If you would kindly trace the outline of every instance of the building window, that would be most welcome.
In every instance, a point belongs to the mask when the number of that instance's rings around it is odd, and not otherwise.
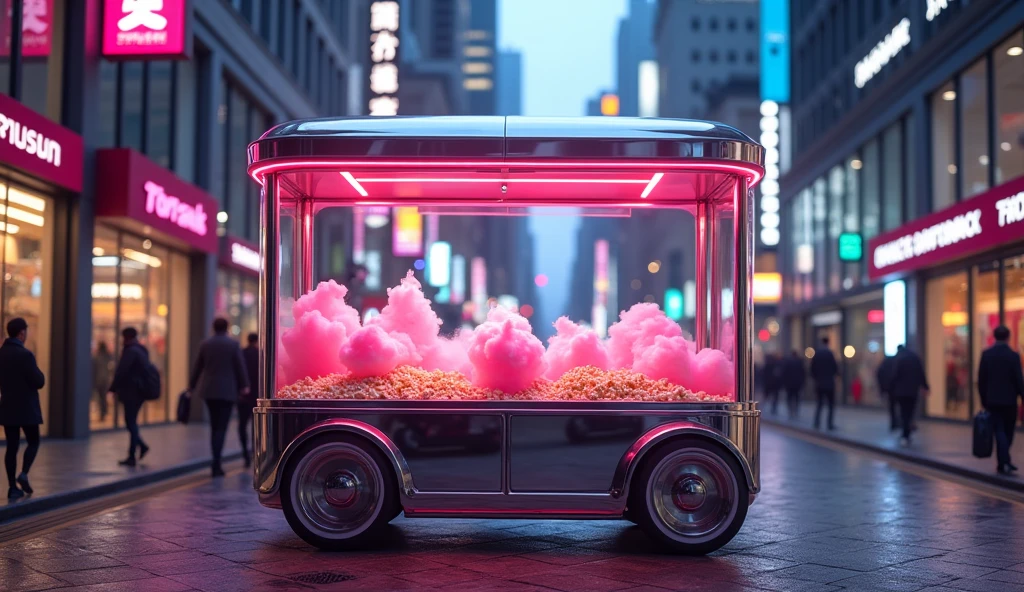
[[[719,25],[718,20],[716,17],[712,17],[709,22],[709,29],[714,32],[718,30]]]
[[[717,63],[718,61],[718,54],[717,50],[711,50],[710,54],[709,55],[709,61],[712,63]]]
[[[960,176],[961,198],[966,199],[989,188],[989,179],[988,175],[990,160],[989,149],[988,100],[986,66],[986,61],[983,57],[961,75],[957,101],[960,112],[960,128],[961,132],[960,151]]]
[[[691,82],[691,88],[694,93],[699,93],[701,90],[701,83],[699,79],[693,79]]]
[[[865,145],[861,152],[862,156],[861,180],[862,206],[862,234],[864,244],[879,234],[881,218],[880,187],[880,172],[881,166],[878,140],[872,140]]]
[[[729,50],[727,53],[727,62],[730,63],[734,63],[736,62],[736,58],[737,56],[735,50]]]
[[[995,183],[1000,184],[1018,177],[1024,174],[1024,89],[1020,83],[1024,74],[1024,34],[1017,32],[1014,36],[996,48],[993,55],[995,120],[996,124],[995,170]]]
[[[145,152],[153,161],[165,168],[171,169],[173,148],[172,144],[174,94],[174,77],[173,64],[169,62],[154,62],[147,64],[147,84]]]
[[[752,18],[748,17],[745,22],[746,31],[751,33],[756,32],[757,26],[755,20]]]
[[[838,252],[838,242],[839,236],[843,230],[843,218],[846,199],[845,193],[847,188],[843,165],[837,165],[831,170],[828,177],[828,197],[827,214],[828,234],[826,243],[828,254],[828,290],[833,293],[839,292],[842,288],[841,284],[842,268]]]
[[[903,205],[907,198],[904,189],[905,166],[903,160],[903,150],[902,121],[898,121],[884,131],[882,141],[882,147],[883,167],[882,172],[884,184],[882,198],[882,231],[893,230],[903,223]]]
[[[258,188],[249,178],[246,171],[246,148],[251,138],[255,138],[262,134],[269,126],[270,117],[260,108],[242,91],[230,81],[225,80],[222,87],[226,108],[224,129],[225,139],[224,190],[222,208],[227,214],[226,231],[232,235],[250,240],[256,240],[259,226],[258,219]]]
[[[103,61],[100,65],[99,147],[121,147],[130,148],[146,155],[160,166],[170,169],[174,163],[174,132],[177,106],[175,77],[177,65],[170,62],[134,62],[112,63]]]
[[[694,49],[691,54],[691,58],[692,62],[697,63],[701,62],[701,53],[698,49]]]
[[[968,415],[967,395],[970,391],[971,358],[969,352],[968,275],[964,272],[929,280],[926,285],[926,339],[925,358],[926,372],[932,393],[925,401],[927,415],[933,416],[966,419]]]
[[[814,297],[819,298],[827,295],[828,259],[828,252],[826,227],[828,218],[828,206],[827,183],[825,178],[818,178],[813,185],[813,239],[814,261]]]
[[[745,60],[747,64],[754,64],[756,61],[756,56],[754,50],[747,50],[745,53]]]
[[[845,179],[846,183],[845,198],[846,199],[843,216],[843,232],[854,233],[861,233],[860,206],[860,175],[863,165],[859,154],[855,154],[846,163],[846,172]],[[851,262],[846,264],[846,271],[843,280],[843,289],[847,289],[860,282],[860,262]],[[847,285],[848,279],[851,285]]]
[[[729,18],[727,21],[727,30],[731,32],[735,31],[737,27],[737,23],[735,18]]]
[[[701,27],[701,24],[699,18],[695,17],[693,17],[691,21],[691,27],[694,32],[699,31]]]
[[[931,164],[932,172],[931,205],[932,211],[940,211],[956,202],[957,169],[955,151],[956,141],[956,107],[957,95],[954,82],[948,82],[931,96]]]

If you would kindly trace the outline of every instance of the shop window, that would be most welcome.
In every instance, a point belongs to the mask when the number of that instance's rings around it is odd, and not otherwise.
[[[961,199],[966,199],[984,191],[989,188],[989,131],[987,106],[988,98],[986,68],[986,62],[983,57],[961,75],[957,100],[960,111],[961,124],[960,163]]]
[[[852,388],[854,382],[859,382],[860,399],[847,400],[855,404],[870,406],[882,406],[886,403],[881,394],[877,379],[877,370],[884,358],[884,317],[879,314],[884,308],[881,298],[862,305],[847,308],[844,312],[845,332],[841,359],[845,361],[846,369],[844,375],[847,394],[858,391]]]
[[[118,236],[116,232],[103,226],[95,228],[93,254],[93,281],[91,306],[92,326],[91,353],[92,357],[93,397],[90,403],[90,430],[115,428],[116,402],[108,397],[108,390],[112,382],[116,359],[115,354],[120,345],[120,340],[117,320],[119,275]]]
[[[926,338],[925,357],[926,371],[931,392],[925,399],[926,413],[931,416],[967,419],[969,415],[968,394],[971,390],[970,377],[968,295],[968,276],[966,272],[928,280],[926,287]]]
[[[229,320],[229,334],[240,341],[244,347],[246,336],[250,333],[258,332],[258,312],[257,307],[258,283],[257,279],[244,276],[236,272],[220,269],[217,273],[217,289],[215,297],[215,315]]]
[[[1004,260],[1005,287],[1004,302],[1004,323],[1011,331],[1010,346],[1019,353],[1024,355],[1024,256],[1017,256]]]
[[[931,168],[932,172],[931,205],[932,211],[939,211],[955,203],[956,199],[957,168],[955,152],[956,138],[955,124],[956,118],[957,95],[954,82],[948,82],[931,96]]]
[[[998,260],[985,263],[974,268],[973,273],[973,306],[972,317],[973,363],[972,368],[977,369],[982,351],[994,344],[993,330],[1000,325],[1000,303],[999,282],[1000,264]],[[968,385],[968,393],[973,393],[974,407],[978,408],[980,402],[977,395],[977,389],[972,385]]]
[[[0,281],[0,327],[6,327],[6,323],[16,317],[24,318],[29,326],[26,347],[35,354],[39,367],[48,377],[51,342],[51,316],[45,312],[51,310],[53,245],[53,204],[48,198],[0,182]],[[40,400],[44,421],[43,430],[47,426],[49,394],[49,382],[40,392]]]
[[[1014,36],[996,48],[993,55],[994,67],[994,99],[996,114],[995,182],[1000,184],[1018,177],[1024,174],[1024,86],[1021,81],[1024,77],[1024,34],[1017,32]]]
[[[842,265],[839,259],[838,246],[838,239],[842,231],[846,184],[844,172],[844,167],[840,165],[835,167],[830,171],[828,179],[828,231],[827,241],[828,263],[828,290],[833,293],[838,292],[841,288]]]

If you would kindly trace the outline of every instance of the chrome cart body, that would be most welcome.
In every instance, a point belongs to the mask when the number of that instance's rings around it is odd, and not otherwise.
[[[249,146],[250,173],[262,187],[261,340],[263,344],[260,398],[254,418],[254,485],[263,506],[292,510],[289,520],[305,539],[325,548],[350,548],[383,513],[388,521],[400,512],[410,517],[600,519],[627,518],[644,525],[636,506],[650,507],[655,524],[649,529],[680,551],[706,552],[731,539],[760,489],[759,412],[752,398],[752,188],[762,177],[764,150],[744,134],[723,125],[695,121],[615,118],[540,119],[511,117],[441,118],[367,118],[306,120],[279,125]],[[378,203],[365,195],[347,196],[329,182],[353,170],[497,175],[508,180],[478,193],[420,197],[416,205],[518,208],[552,203],[550,197],[514,193],[519,174],[568,169],[599,178],[607,171],[676,175],[671,188],[690,193],[678,199],[662,198],[662,203],[689,210],[696,218],[696,291],[697,347],[718,347],[725,330],[734,349],[735,402],[695,403],[579,401],[456,401],[285,399],[273,396],[280,385],[275,357],[284,291],[301,296],[313,287],[314,216],[321,203],[360,205]],[[731,277],[723,277],[710,262],[720,259],[715,231],[722,223],[731,224]],[[356,527],[330,523],[363,497],[381,498],[393,487],[393,496],[360,509]],[[731,285],[733,321],[722,327],[722,282]],[[734,498],[714,520],[704,515],[715,496]],[[350,460],[352,470],[323,469],[335,452]],[[596,205],[570,196],[555,205],[587,208]],[[294,262],[283,271],[280,256],[282,244],[294,252]],[[303,473],[319,479],[308,492],[295,483]],[[283,239],[281,211],[291,216],[293,230]],[[301,500],[324,511],[302,517]],[[702,520],[719,521],[703,530],[686,530]],[[649,206],[634,197],[635,203],[614,202],[615,207]]]

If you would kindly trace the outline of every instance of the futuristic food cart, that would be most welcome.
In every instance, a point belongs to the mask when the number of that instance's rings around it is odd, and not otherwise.
[[[321,549],[359,549],[395,517],[629,519],[670,550],[701,555],[721,547],[737,533],[759,488],[759,413],[752,399],[752,188],[763,175],[764,150],[749,137],[727,126],[701,121],[615,118],[544,119],[519,117],[323,118],[284,123],[249,146],[249,174],[262,186],[261,397],[256,413],[254,486],[263,505],[282,509],[295,533]],[[576,254],[563,277],[521,279],[534,262],[572,253],[534,252],[535,222],[577,240]],[[569,315],[556,319],[541,293],[559,284],[569,289]],[[365,265],[366,276],[339,273],[339,253]],[[390,286],[382,309],[359,306],[378,286]],[[664,309],[653,303],[669,292],[682,295]],[[388,234],[386,245],[369,240],[372,232]]]

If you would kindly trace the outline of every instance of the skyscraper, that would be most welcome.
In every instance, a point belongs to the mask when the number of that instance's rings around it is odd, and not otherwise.
[[[497,12],[496,0],[466,0],[459,6],[469,8],[469,27],[463,35],[464,43],[462,51],[462,59],[463,87],[467,94],[467,115],[494,115],[497,109],[495,87]]]
[[[652,0],[630,0],[629,15],[619,21],[617,40],[617,90],[620,101],[620,116],[641,116],[639,104],[639,83],[641,75],[641,63],[655,60],[655,48],[653,42],[653,26],[657,3]]]
[[[498,53],[497,60],[497,115],[522,115],[522,96],[523,92],[522,81],[522,52],[505,50]]]

